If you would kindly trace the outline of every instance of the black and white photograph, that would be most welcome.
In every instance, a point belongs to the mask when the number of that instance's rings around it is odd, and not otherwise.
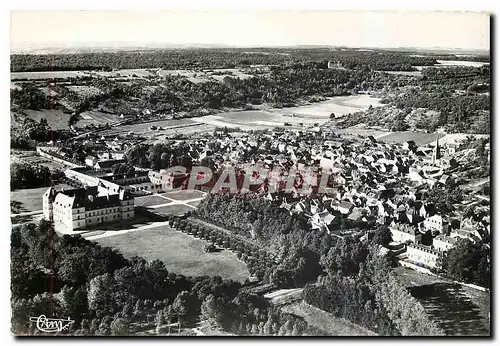
[[[68,336],[109,337],[121,336],[178,337],[491,337],[491,163],[492,89],[491,60],[492,13],[477,11],[416,11],[245,9],[201,9],[88,10],[10,10],[10,220],[10,279],[9,283],[10,331],[14,337]]]

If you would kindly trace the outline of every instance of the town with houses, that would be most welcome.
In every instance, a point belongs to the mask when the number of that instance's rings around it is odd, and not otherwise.
[[[130,16],[114,11],[92,12],[15,11],[11,13],[10,98],[10,331],[16,336],[358,336],[492,337],[491,186],[491,77],[489,39],[490,14],[470,12],[409,15],[397,12],[313,12],[262,11],[270,19],[264,30],[250,29],[262,25],[257,15],[186,11],[179,22],[176,10]],[[274,37],[279,46],[243,46],[239,44],[127,44],[129,29],[143,37],[157,37],[160,30],[181,37],[188,26],[206,35],[216,23],[221,43],[226,30],[242,38],[254,34],[256,43]],[[84,46],[64,40],[57,46],[39,48],[41,41],[29,46],[24,22],[50,35],[61,30],[89,35],[92,30],[121,44]],[[314,32],[305,45],[281,44],[283,33]],[[363,27],[375,41],[354,47],[360,33],[352,27]],[[379,42],[378,30],[393,38],[393,49]],[[472,48],[465,48],[467,37],[480,42]],[[432,45],[424,31],[442,41]],[[455,29],[442,33],[443,20]],[[454,31],[461,46],[451,47]],[[388,23],[402,23],[396,30]]]
[[[346,138],[325,127],[295,131],[279,129],[255,133],[231,133],[223,130],[189,139],[175,142],[187,144],[193,167],[208,159],[214,161],[214,172],[220,172],[229,167],[238,172],[259,167],[279,174],[279,178],[269,176],[249,191],[277,204],[279,208],[306,218],[312,230],[326,230],[331,234],[341,237],[340,225],[343,219],[354,223],[388,225],[394,243],[401,244],[400,248],[392,251],[402,264],[412,267],[435,268],[439,258],[461,238],[476,242],[490,235],[490,209],[488,196],[477,193],[460,203],[477,206],[484,216],[479,220],[472,217],[465,218],[458,213],[443,214],[425,197],[434,186],[449,186],[460,174],[460,143],[454,142],[441,145],[437,134],[434,144],[418,147],[413,140],[399,144],[379,142],[372,136]],[[186,189],[190,174],[163,169],[156,171],[135,167],[132,176],[113,173],[114,167],[126,163],[124,150],[116,150],[133,146],[134,140],[129,138],[106,138],[98,134],[86,136],[85,143],[93,143],[96,155],[85,157],[85,165],[76,165],[60,154],[57,146],[38,147],[37,151],[46,157],[74,167],[64,170],[63,182],[74,187],[70,189],[50,187],[43,195],[43,215],[48,220],[53,219],[55,229],[65,234],[71,234],[88,228],[134,218],[134,196],[153,195],[177,189]],[[311,177],[307,189],[295,188],[285,193],[285,184],[291,171],[299,177],[308,167],[315,167],[328,176],[328,189],[318,191],[320,177],[316,174]],[[195,187],[201,191],[210,192],[216,180],[215,176],[208,182]],[[489,142],[486,147],[489,152]]]

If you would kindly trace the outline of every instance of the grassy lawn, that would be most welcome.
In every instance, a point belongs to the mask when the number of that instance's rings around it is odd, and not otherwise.
[[[191,206],[196,207],[200,204],[201,200],[196,201],[188,202],[187,204]]]
[[[172,204],[174,205],[170,205],[153,209],[152,210],[153,212],[161,215],[174,214],[178,215],[183,214],[194,209],[182,204]]]
[[[168,270],[177,274],[182,274],[188,276],[204,276],[202,275],[214,276],[218,275],[225,279],[234,279],[242,282],[249,277],[249,272],[245,264],[237,259],[232,252],[225,250],[215,253],[206,253],[203,249],[207,242],[164,226],[156,228],[107,237],[96,240],[100,245],[119,249],[122,254],[127,257],[140,256],[150,261],[157,259],[163,261]]]
[[[43,194],[47,191],[49,187],[40,187],[42,188],[23,189],[15,190],[10,192],[11,201],[18,205],[18,210],[16,213],[28,212],[42,210],[43,206],[42,198]],[[64,188],[68,189],[72,187],[65,184],[55,185],[56,189]]]
[[[145,196],[141,197],[137,197],[134,202],[135,206],[141,206],[146,207],[164,204],[170,203],[171,201],[167,199],[161,197],[155,196]]]
[[[11,202],[20,202],[19,212],[27,212],[39,210],[43,209],[42,200],[42,195],[47,191],[48,187],[44,187],[40,188],[28,189],[23,189],[11,191]]]
[[[161,194],[161,196],[163,196],[176,200],[184,201],[197,198],[200,198],[204,196],[204,193],[200,191],[196,190],[183,190],[181,191],[173,191]]]

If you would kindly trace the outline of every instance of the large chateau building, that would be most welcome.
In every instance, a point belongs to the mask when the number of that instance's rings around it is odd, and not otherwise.
[[[130,192],[123,189],[114,192],[102,185],[98,185],[59,191],[52,187],[47,190],[43,196],[43,209],[44,217],[48,220],[52,219],[56,230],[71,231],[82,230],[89,227],[109,223],[117,222],[134,218],[134,199]]]

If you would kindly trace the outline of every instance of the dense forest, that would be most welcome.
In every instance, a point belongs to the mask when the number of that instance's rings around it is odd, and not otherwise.
[[[490,130],[490,70],[489,66],[478,67],[431,68],[424,69],[421,77],[412,77],[401,90],[394,86],[389,90],[384,91],[384,98],[380,101],[390,107],[374,108],[349,114],[341,119],[332,121],[341,127],[348,127],[361,123],[365,123],[371,126],[381,126],[392,131],[403,131],[411,129],[425,130],[432,133],[442,126],[450,133],[462,132],[466,133],[489,134]]]
[[[38,225],[28,223],[14,227],[11,236],[12,314],[13,330],[23,333],[35,331],[28,318],[49,312],[55,317],[71,316],[75,321],[72,331],[78,335],[123,335],[156,328],[156,333],[163,334],[168,323],[180,321],[183,326],[193,326],[200,319],[221,330],[242,335],[324,335],[300,318],[286,314],[271,305],[261,296],[249,293],[242,284],[217,277],[186,277],[169,272],[161,261],[148,262],[138,257],[127,259],[111,248],[102,247],[79,236],[55,236],[48,223],[42,220]],[[332,242],[319,261],[324,271],[315,284],[306,286],[304,296],[306,302],[371,329],[382,335],[411,335],[418,332],[427,335],[441,334],[422,311],[421,307],[393,277],[384,258],[377,255],[377,242],[386,237],[375,236],[367,243],[348,238]],[[315,282],[320,272],[313,273],[307,256],[296,259],[296,275],[309,275],[302,280],[292,283],[292,287],[302,286],[307,282]],[[224,247],[249,249],[246,260],[253,264],[258,257],[270,266],[272,261],[256,247],[237,245],[224,239]],[[210,237],[209,228],[183,228],[176,217],[173,226],[200,237]],[[407,321],[402,314],[420,310]],[[278,275],[272,273],[270,280],[275,281]],[[286,271],[286,265],[282,263],[279,270]],[[331,306],[336,299],[340,303]]]
[[[321,260],[326,272],[324,276],[320,277],[315,284],[307,285],[304,290],[304,300],[308,303],[377,332],[380,335],[401,335],[405,336],[414,335],[444,335],[444,333],[435,323],[431,321],[421,305],[397,280],[391,270],[386,258],[378,254],[378,247],[357,241],[351,238],[344,238],[336,243]]]
[[[19,333],[36,332],[30,322],[29,317],[49,313],[55,317],[67,318],[69,315],[75,322],[72,328],[75,335],[117,335],[130,334],[149,328],[154,322],[158,334],[166,334],[164,327],[168,323],[180,321],[184,325],[189,325],[196,321],[201,312],[203,302],[207,299],[204,310],[207,314],[212,299],[222,298],[227,302],[235,301],[244,307],[252,297],[239,295],[241,283],[223,280],[219,277],[186,277],[169,272],[162,262],[157,260],[148,263],[144,259],[136,257],[127,260],[115,250],[102,247],[79,236],[56,236],[50,228],[48,223],[42,220],[39,224],[24,224],[13,228],[11,238],[11,268],[12,314],[13,330]],[[300,335],[306,331],[303,323],[294,329]],[[228,323],[224,317],[223,322]]]
[[[430,66],[436,63],[435,57],[413,56],[407,53],[384,51],[361,51],[350,49],[314,48],[302,49],[210,49],[197,49],[142,51],[103,52],[91,53],[31,55],[17,54],[11,55],[11,71],[36,71],[101,70],[147,68],[180,69],[201,69],[247,67],[253,65],[277,65],[307,61],[335,60],[341,62],[346,68],[353,69],[366,68],[378,70],[413,70],[413,66]]]
[[[19,88],[11,89],[11,104],[14,110],[60,108],[67,112],[101,111],[106,113],[136,115],[148,109],[151,118],[167,115],[179,117],[204,115],[230,109],[251,109],[256,106],[289,107],[299,105],[304,102],[315,102],[330,97],[366,92],[382,97],[382,103],[395,107],[391,112],[392,119],[382,120],[377,109],[348,114],[340,125],[344,127],[366,122],[372,125],[381,125],[392,131],[418,129],[432,132],[443,126],[449,132],[490,133],[490,66],[436,68],[431,66],[436,62],[434,57],[417,57],[407,53],[384,52],[337,51],[313,49],[277,52],[259,51],[251,53],[235,50],[198,50],[103,53],[92,53],[69,55],[59,55],[52,57],[56,65],[62,68],[71,61],[99,64],[114,64],[112,68],[132,68],[137,67],[160,68],[208,68],[247,67],[251,65],[266,65],[269,71],[263,73],[256,73],[248,78],[239,78],[229,74],[220,81],[210,80],[195,82],[184,76],[178,75],[154,76],[130,79],[86,76],[58,79],[53,88],[52,97],[40,91],[39,87],[50,87],[50,81],[18,81]],[[12,55],[14,69],[26,63],[42,67],[47,56]],[[381,70],[411,70],[413,65],[430,66],[422,71],[422,75],[410,77],[377,72]],[[79,85],[93,88],[99,92],[88,94],[77,93],[67,85]],[[438,113],[431,116],[420,116],[413,113],[424,108]],[[328,68],[328,61],[339,61],[343,68]],[[79,119],[75,115],[69,125],[73,124]],[[438,58],[453,58],[453,56],[438,56]],[[67,69],[78,69],[79,64]],[[199,65],[191,65],[196,60]]]
[[[40,165],[36,165],[17,162],[13,162],[10,166],[10,184],[11,190],[20,189],[35,188],[47,186],[51,185],[51,175],[49,170],[46,166]]]
[[[366,70],[349,70],[327,69],[327,62],[313,63],[295,63],[287,66],[272,66],[268,74],[255,76],[245,79],[226,77],[222,82],[212,81],[194,83],[183,76],[171,75],[132,80],[126,83],[104,77],[94,78],[68,78],[66,82],[98,88],[100,93],[86,96],[78,96],[61,82],[58,86],[52,102],[60,108],[69,104],[73,105],[74,111],[78,113],[89,110],[100,110],[108,113],[136,115],[146,109],[154,114],[166,114],[186,112],[205,114],[211,110],[220,110],[230,108],[244,109],[253,105],[269,104],[274,107],[284,107],[297,105],[301,101],[317,101],[327,97],[354,94],[360,91],[378,90],[396,77],[386,76]],[[32,82],[18,82],[23,89],[11,91],[11,104],[21,109],[49,109],[49,98],[34,88]]]
[[[462,282],[472,283],[480,286],[489,288],[491,285],[490,260],[491,256],[490,251],[490,246],[488,242],[482,241],[474,243],[467,239],[460,239],[456,245],[448,251],[441,261],[442,268],[440,273],[445,277]]]

